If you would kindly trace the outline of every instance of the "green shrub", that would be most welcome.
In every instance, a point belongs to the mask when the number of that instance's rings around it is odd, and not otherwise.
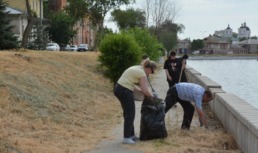
[[[110,82],[116,83],[119,78],[122,74],[124,70],[133,65],[136,65],[140,63],[141,57],[141,53],[142,53],[141,49],[135,40],[131,35],[127,34],[107,34],[102,41],[101,40],[99,51],[100,49],[101,55],[99,56],[99,60],[101,63],[101,65],[104,70],[104,74],[112,81]]]
[[[142,52],[141,55],[147,54],[151,60],[156,61],[157,61],[162,54],[161,49],[163,48],[162,44],[160,44],[157,40],[155,36],[151,35],[147,29],[134,28],[127,31],[123,31],[123,33],[131,34],[135,39],[137,43],[138,43],[141,48]]]

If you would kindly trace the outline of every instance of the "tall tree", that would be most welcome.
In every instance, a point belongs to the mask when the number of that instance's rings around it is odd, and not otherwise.
[[[21,45],[22,48],[26,48],[27,47],[28,39],[28,38],[30,34],[34,24],[36,23],[38,19],[37,18],[31,9],[30,5],[29,0],[25,0],[26,4],[27,12],[27,17],[28,23],[23,34],[23,37]]]
[[[169,21],[175,22],[176,17],[179,15],[180,11],[180,10],[177,6],[177,2],[176,4],[175,0],[145,0],[145,4],[146,3],[144,7],[145,7],[146,21],[147,19],[149,25],[149,23],[153,23],[151,25],[156,28],[156,29],[160,27],[162,23],[166,21],[167,20],[171,20]]]
[[[12,27],[12,26],[9,25],[10,21],[7,20],[7,18],[8,12],[6,12],[6,8],[7,4],[2,0],[0,0],[0,50],[7,49],[11,49],[16,48],[18,47],[18,43],[17,39],[13,34],[11,31]]]
[[[174,23],[170,20],[166,20],[158,27],[150,27],[150,32],[157,36],[157,40],[158,39],[160,43],[162,43],[166,50],[168,51],[172,49],[176,46],[177,42],[177,34],[182,32],[184,30],[184,26],[182,24],[178,24]],[[155,32],[158,31],[157,33]]]
[[[96,38],[96,43],[99,44],[104,34],[103,31],[104,23],[104,19],[106,15],[109,11],[113,9],[118,8],[122,5],[127,5],[131,3],[131,2],[135,2],[135,0],[86,0],[89,5],[89,18],[92,24],[92,25],[97,27],[97,32],[98,34]]]
[[[69,4],[70,5],[66,5],[65,10],[70,16],[70,17],[74,19],[75,22],[80,21],[82,21],[85,17],[89,16],[89,5],[87,1],[83,0],[67,0],[67,1]]]
[[[54,13],[50,18],[50,26],[46,29],[49,33],[50,39],[55,42],[59,44],[59,45],[64,44],[68,44],[70,41],[74,36],[76,32],[73,30],[73,26],[74,24],[73,19],[70,18],[66,13],[61,11],[61,12]],[[63,28],[60,28],[61,27]]]
[[[113,22],[114,20],[121,31],[121,29],[126,29],[138,27],[143,28],[146,26],[146,22],[145,13],[139,9],[135,10],[132,8],[125,10],[115,9],[115,10],[111,12]]]
[[[90,7],[89,6],[90,19],[93,25],[97,25],[99,29],[99,31],[101,31],[103,27],[104,23],[104,19],[106,15],[109,11],[113,9],[118,8],[122,5],[126,5],[131,4],[129,3],[136,1],[134,0],[86,0],[88,3]]]

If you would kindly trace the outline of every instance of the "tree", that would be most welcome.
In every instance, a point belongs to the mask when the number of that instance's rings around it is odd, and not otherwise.
[[[152,26],[156,28],[154,29],[158,29],[161,25],[161,24],[167,20],[169,20],[173,22],[175,22],[176,17],[179,15],[180,11],[180,9],[178,9],[176,2],[173,0],[145,0],[146,3],[145,8],[146,20],[148,21],[148,25],[150,23],[152,23]],[[156,34],[159,31],[155,31]]]
[[[18,42],[16,37],[15,37],[11,31],[12,27],[13,26],[9,26],[10,21],[7,20],[7,18],[8,12],[5,12],[7,4],[2,0],[0,0],[0,50],[6,49],[10,49],[17,48],[18,46]]]
[[[145,13],[139,9],[135,10],[132,8],[125,10],[115,9],[115,10],[111,12],[113,22],[114,21],[115,21],[120,30],[125,29],[133,28],[138,27],[144,28],[146,26],[146,22]]]
[[[199,39],[195,40],[193,40],[191,44],[191,49],[194,50],[198,50],[203,48],[204,46],[203,40]]]
[[[100,30],[103,28],[104,23],[104,19],[106,15],[111,9],[118,8],[122,5],[127,5],[135,1],[133,0],[85,0],[88,2],[89,6],[90,19],[93,25],[97,25]]]
[[[105,76],[106,76],[115,84],[124,71],[124,70],[133,65],[139,64],[140,63],[141,55],[141,48],[132,36],[133,35],[125,34],[108,34],[103,39],[100,44],[100,51],[101,53],[99,57],[99,61],[101,62],[101,68],[103,68]]]
[[[177,34],[182,32],[184,28],[184,26],[183,25],[174,23],[170,20],[165,20],[160,26],[156,28],[157,27],[151,27],[149,28],[151,32],[152,33],[157,36],[158,41],[163,44],[163,45],[167,51],[169,51],[175,47],[177,43]],[[155,32],[158,31],[157,33]]]
[[[109,11],[113,9],[118,8],[122,5],[127,5],[135,1],[133,0],[86,0],[89,5],[89,20],[91,21],[92,25],[97,27],[97,32],[99,36],[96,37],[97,40],[95,41],[98,45],[103,36],[104,18]]]
[[[26,4],[27,12],[28,16],[27,17],[28,23],[23,34],[23,37],[21,45],[22,48],[26,48],[27,47],[28,39],[29,36],[33,27],[33,26],[37,21],[38,20],[35,13],[32,12],[34,11],[32,11],[30,6],[31,6],[29,2],[29,0],[25,0]]]
[[[162,44],[159,43],[154,35],[151,35],[147,29],[134,28],[126,31],[121,32],[127,34],[132,35],[141,48],[141,56],[145,54],[147,54],[150,59],[156,61],[157,61],[162,54],[161,53],[161,49],[163,48]]]
[[[83,19],[89,15],[89,3],[88,5],[87,1],[83,0],[68,0],[66,1],[70,4],[68,5],[66,5],[65,10],[69,15],[70,17],[74,19],[75,22],[85,20]]]
[[[62,12],[54,13],[50,18],[50,26],[46,29],[49,33],[50,39],[55,42],[59,44],[68,44],[72,38],[73,38],[76,33],[73,29],[74,22],[73,21],[66,13],[61,11]]]

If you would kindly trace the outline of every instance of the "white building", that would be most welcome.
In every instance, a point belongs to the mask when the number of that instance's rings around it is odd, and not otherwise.
[[[215,31],[214,35],[221,37],[232,38],[233,36],[233,32],[229,25],[228,26],[225,30]]]
[[[251,34],[251,31],[249,27],[245,25],[247,24],[245,22],[240,26],[242,27],[238,28],[238,38],[249,38]]]
[[[12,31],[14,34],[18,39],[20,42],[22,39],[23,33],[27,25],[27,17],[23,14],[24,13],[20,11],[10,7],[6,7],[5,12],[7,12],[8,16],[8,18],[10,21],[9,25],[10,24],[13,28],[12,27]]]

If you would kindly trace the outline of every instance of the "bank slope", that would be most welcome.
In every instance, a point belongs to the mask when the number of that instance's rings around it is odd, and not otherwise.
[[[0,125],[0,152],[10,152],[10,151],[22,153],[33,152],[41,153],[72,152],[82,152],[90,149],[102,139],[107,136],[108,131],[118,124],[117,118],[121,118],[121,110],[119,104],[113,94],[112,89],[112,85],[97,69],[97,60],[98,54],[94,52],[81,53],[67,52],[28,51],[22,52],[0,52]]]

